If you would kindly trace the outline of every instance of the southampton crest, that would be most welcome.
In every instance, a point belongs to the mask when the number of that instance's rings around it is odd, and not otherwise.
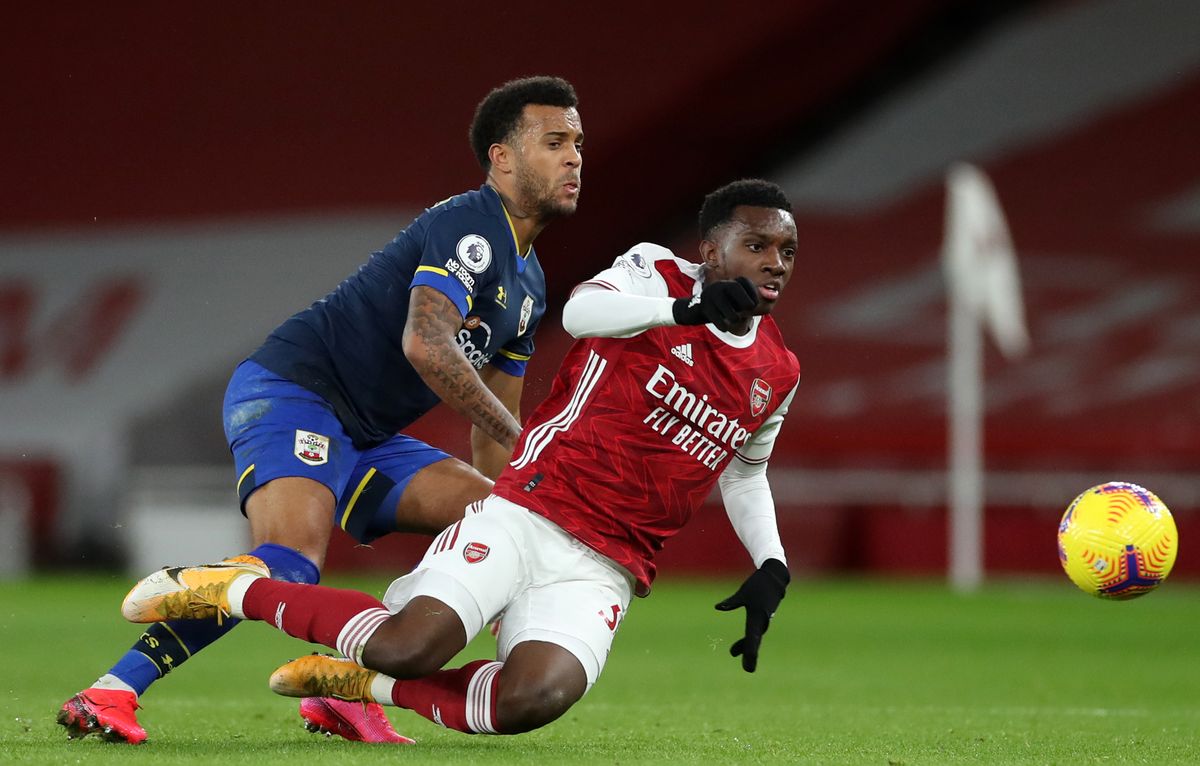
[[[523,300],[520,311],[517,336],[524,334],[528,328],[528,324],[531,318],[534,302],[533,297],[527,295]]]

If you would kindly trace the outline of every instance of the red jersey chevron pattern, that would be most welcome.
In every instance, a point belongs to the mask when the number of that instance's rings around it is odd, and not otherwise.
[[[494,493],[549,518],[582,542],[620,564],[636,577],[638,595],[646,595],[655,576],[654,555],[687,521],[708,495],[735,452],[780,405],[799,379],[799,365],[770,317],[761,317],[751,343],[739,349],[707,326],[653,328],[630,338],[592,338],[576,341],[562,363],[548,398],[531,414],[511,461],[495,484]],[[692,296],[695,280],[669,258],[653,262],[672,297]],[[690,348],[691,365],[671,352],[683,343]]]

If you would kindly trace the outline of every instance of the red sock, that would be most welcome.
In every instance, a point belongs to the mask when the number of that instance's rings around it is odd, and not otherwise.
[[[251,584],[243,597],[242,611],[248,618],[267,622],[292,636],[334,648],[356,662],[361,662],[361,650],[377,626],[391,616],[378,599],[358,591],[295,583],[260,578]]]
[[[420,679],[397,681],[392,690],[392,699],[395,705],[409,709],[444,727],[467,733],[497,734],[496,703],[499,673],[504,663],[487,660],[477,660],[457,669],[439,671]]]

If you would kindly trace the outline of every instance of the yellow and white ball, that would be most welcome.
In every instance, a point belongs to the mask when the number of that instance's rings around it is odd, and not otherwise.
[[[1174,565],[1178,548],[1177,530],[1170,512],[1160,499],[1147,489],[1131,483],[1109,482],[1091,488],[1082,493],[1070,504],[1059,525],[1058,550],[1061,564],[1072,581],[1083,591],[1100,598],[1122,600],[1136,598],[1153,590],[1165,580]]]

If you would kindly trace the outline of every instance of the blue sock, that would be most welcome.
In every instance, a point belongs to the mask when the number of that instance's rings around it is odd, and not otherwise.
[[[295,583],[316,584],[320,579],[320,571],[312,561],[294,549],[274,543],[263,543],[248,553],[259,558],[269,567],[272,579]]]
[[[219,626],[216,621],[196,621],[184,620],[153,624],[108,672],[130,686],[140,696],[152,684],[208,645],[219,639],[241,620],[227,618]],[[285,581],[313,584],[319,582],[320,572],[314,563],[294,549],[271,543],[264,543],[249,553],[263,560],[271,571],[272,578]]]

